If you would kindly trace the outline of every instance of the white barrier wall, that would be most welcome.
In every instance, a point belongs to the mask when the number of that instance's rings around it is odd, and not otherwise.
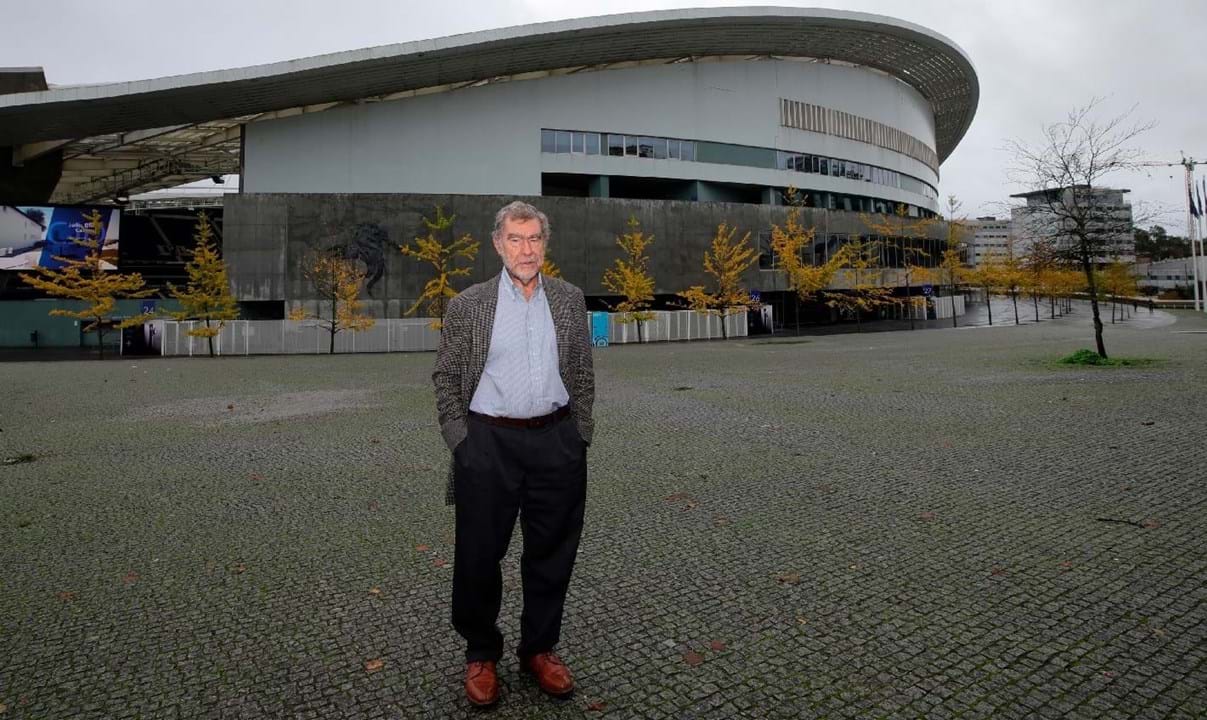
[[[312,321],[270,320],[237,320],[228,322],[214,339],[215,355],[291,354],[322,354],[329,352],[330,336],[326,330]],[[377,320],[372,328],[358,332],[340,331],[335,338],[335,353],[435,351],[439,342],[439,331],[430,328],[430,318],[393,318]],[[645,322],[642,330],[645,342],[718,339],[722,337],[721,318],[686,310],[654,312],[655,318]],[[152,344],[164,356],[209,355],[207,338],[187,336],[188,331],[204,324],[195,321],[180,322],[157,320],[149,324],[154,330]],[[636,343],[638,334],[636,323],[619,323],[617,314],[609,314],[608,344]],[[726,317],[728,337],[743,337],[747,335],[746,312],[742,312]],[[585,320],[590,331],[590,315]]]

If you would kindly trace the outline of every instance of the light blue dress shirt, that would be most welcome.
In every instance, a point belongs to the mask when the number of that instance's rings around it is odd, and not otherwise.
[[[529,418],[543,416],[569,403],[569,397],[559,373],[556,333],[541,276],[531,298],[527,300],[504,268],[500,281],[491,341],[485,367],[470,404],[470,411],[498,417]]]

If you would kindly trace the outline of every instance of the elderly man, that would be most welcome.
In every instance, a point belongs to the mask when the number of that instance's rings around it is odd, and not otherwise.
[[[469,288],[451,301],[445,314],[433,377],[442,436],[453,454],[447,500],[455,506],[456,537],[451,622],[467,643],[465,690],[471,704],[488,707],[499,699],[496,664],[503,655],[504,639],[496,623],[502,596],[500,562],[506,553],[518,514],[523,535],[521,636],[516,650],[522,669],[533,674],[542,690],[560,698],[572,693],[574,686],[570,671],[553,650],[559,641],[564,602],[585,517],[586,449],[592,438],[594,379],[583,292],[567,282],[540,274],[550,230],[547,217],[533,206],[517,201],[502,208],[496,215],[492,240],[504,267],[497,277]]]

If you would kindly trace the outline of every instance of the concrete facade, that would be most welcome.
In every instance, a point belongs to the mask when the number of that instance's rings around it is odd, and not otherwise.
[[[421,217],[432,217],[435,204],[457,217],[452,231],[471,234],[481,245],[469,277],[457,280],[458,289],[488,278],[502,269],[489,238],[496,210],[516,197],[492,195],[347,194],[289,194],[227,195],[224,219],[224,250],[235,295],[240,301],[283,301],[287,310],[299,303],[315,303],[312,291],[299,272],[299,261],[309,249],[339,252],[357,259],[369,274],[362,296],[368,311],[379,317],[399,317],[413,303],[432,274],[431,268],[401,254],[398,246],[426,233]],[[669,295],[708,281],[702,269],[702,257],[721,221],[751,234],[751,245],[765,244],[772,224],[785,222],[786,207],[750,204],[555,197],[525,197],[550,216],[551,236],[548,252],[567,280],[581,287],[589,297],[606,295],[600,276],[620,253],[615,243],[630,216],[638,217],[644,231],[654,234],[650,266],[658,294]],[[830,253],[849,236],[867,233],[856,213],[804,209],[803,222],[816,228],[820,244]],[[743,278],[746,288],[769,292],[786,289],[780,273],[754,265]],[[898,283],[893,271],[886,271],[886,283]],[[945,229],[936,224],[932,237],[941,238]]]
[[[890,76],[869,69],[792,60],[694,62],[615,69],[492,84],[386,102],[353,105],[246,125],[243,188],[252,193],[441,193],[541,195],[541,173],[665,178],[779,187],[794,186],[822,191],[867,195],[937,210],[936,199],[886,185],[794,171],[705,162],[541,153],[540,131],[550,129],[650,135],[814,154],[877,166],[937,185],[938,172],[912,157],[869,143],[781,126],[780,99],[803,100],[893,127],[935,148],[935,121],[931,105],[915,89]]]

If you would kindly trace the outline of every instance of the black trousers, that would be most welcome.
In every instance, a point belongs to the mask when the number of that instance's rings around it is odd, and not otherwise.
[[[456,528],[452,607],[452,624],[467,643],[466,661],[500,660],[505,642],[497,624],[502,598],[501,560],[505,557],[518,514],[523,536],[521,567],[523,606],[518,654],[522,658],[554,649],[559,640],[565,599],[581,535],[585,507],[586,451],[572,414],[547,426],[534,429],[498,426],[469,417],[467,438],[454,450],[454,468]]]

